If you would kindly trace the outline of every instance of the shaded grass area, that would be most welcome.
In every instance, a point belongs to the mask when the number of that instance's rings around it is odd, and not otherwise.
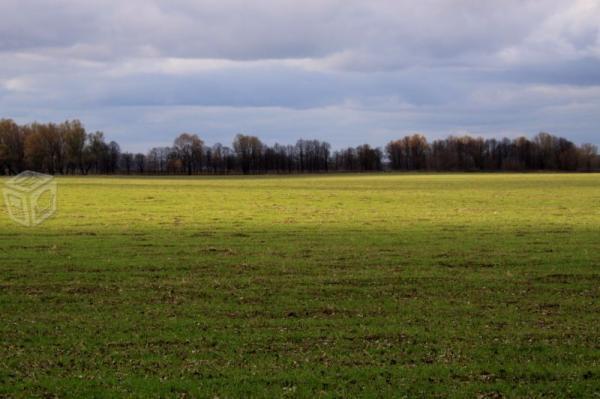
[[[398,397],[592,397],[600,393],[600,184],[600,175],[352,175],[316,177],[272,178],[131,179],[119,178],[59,179],[59,214],[44,225],[29,229],[15,226],[2,214],[0,218],[0,396],[34,396],[301,397],[393,396]]]

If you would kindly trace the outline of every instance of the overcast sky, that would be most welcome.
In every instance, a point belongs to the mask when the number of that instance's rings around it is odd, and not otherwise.
[[[236,133],[255,134],[268,143],[290,143],[299,138],[320,138],[338,147],[366,143],[378,146],[408,133],[421,132],[431,139],[462,133],[486,136],[530,136],[545,130],[578,142],[600,143],[600,0],[189,0],[0,0],[0,115],[22,123],[80,118],[89,130],[101,130],[125,150],[143,151],[153,146],[170,144],[179,132],[197,133],[208,143],[229,143]]]

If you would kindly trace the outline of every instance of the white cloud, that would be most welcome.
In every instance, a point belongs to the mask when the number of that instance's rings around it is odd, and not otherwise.
[[[24,92],[31,91],[34,87],[30,79],[22,77],[14,77],[16,78],[9,79],[4,82],[3,85],[8,91],[17,92]]]

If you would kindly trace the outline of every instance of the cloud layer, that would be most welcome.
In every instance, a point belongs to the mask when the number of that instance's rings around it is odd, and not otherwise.
[[[184,130],[198,133],[208,141],[228,142],[236,132],[257,134],[271,142],[316,137],[330,141],[336,146],[353,145],[368,141],[376,145],[409,132],[420,131],[433,138],[453,133],[512,136],[546,130],[583,142],[600,143],[600,2],[593,0],[507,0],[500,3],[475,0],[424,0],[419,2],[392,0],[250,0],[126,0],[80,0],[5,0],[0,3],[0,115],[23,122],[82,118],[90,129],[101,129],[130,150],[144,150],[149,146],[169,143],[174,135]]]

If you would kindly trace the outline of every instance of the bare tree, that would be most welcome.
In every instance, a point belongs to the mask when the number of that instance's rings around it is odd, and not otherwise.
[[[174,144],[174,148],[178,157],[181,162],[183,167],[187,172],[188,176],[195,172],[200,171],[202,167],[202,163],[204,142],[195,134],[184,133],[175,139]]]
[[[79,120],[43,124],[37,123],[21,126],[8,119],[1,119],[0,124],[0,174],[14,174],[27,168],[49,173],[97,173],[110,174],[122,172],[153,173],[245,173],[309,173],[329,171],[371,171],[382,170],[388,165],[393,170],[463,170],[468,171],[491,170],[542,170],[585,171],[600,170],[600,158],[597,147],[591,144],[577,145],[566,139],[542,132],[531,140],[525,137],[496,139],[468,136],[452,136],[429,143],[423,135],[415,134],[391,141],[385,146],[386,166],[382,151],[367,144],[331,152],[330,144],[316,140],[299,140],[293,145],[264,145],[257,136],[237,135],[233,142],[233,149],[218,143],[208,148],[196,134],[183,133],[176,138],[173,147],[155,147],[145,154],[122,153],[119,144],[114,141],[106,143],[103,132],[88,134]]]
[[[138,173],[143,174],[145,170],[146,164],[146,158],[144,154],[140,153],[139,153],[134,156],[134,161],[136,169]]]
[[[78,169],[82,175],[85,173],[84,166],[84,155],[87,135],[85,129],[79,120],[75,120],[70,122],[68,121],[62,124],[61,126],[63,138],[65,145],[65,158],[67,170],[73,173]]]
[[[257,137],[238,134],[235,138],[233,143],[233,147],[241,166],[242,171],[245,175],[251,172],[256,172],[260,171],[263,152],[263,144]]]
[[[2,119],[0,122],[0,173],[13,174],[20,172],[24,168],[25,158],[25,139],[23,129],[10,119]]]

